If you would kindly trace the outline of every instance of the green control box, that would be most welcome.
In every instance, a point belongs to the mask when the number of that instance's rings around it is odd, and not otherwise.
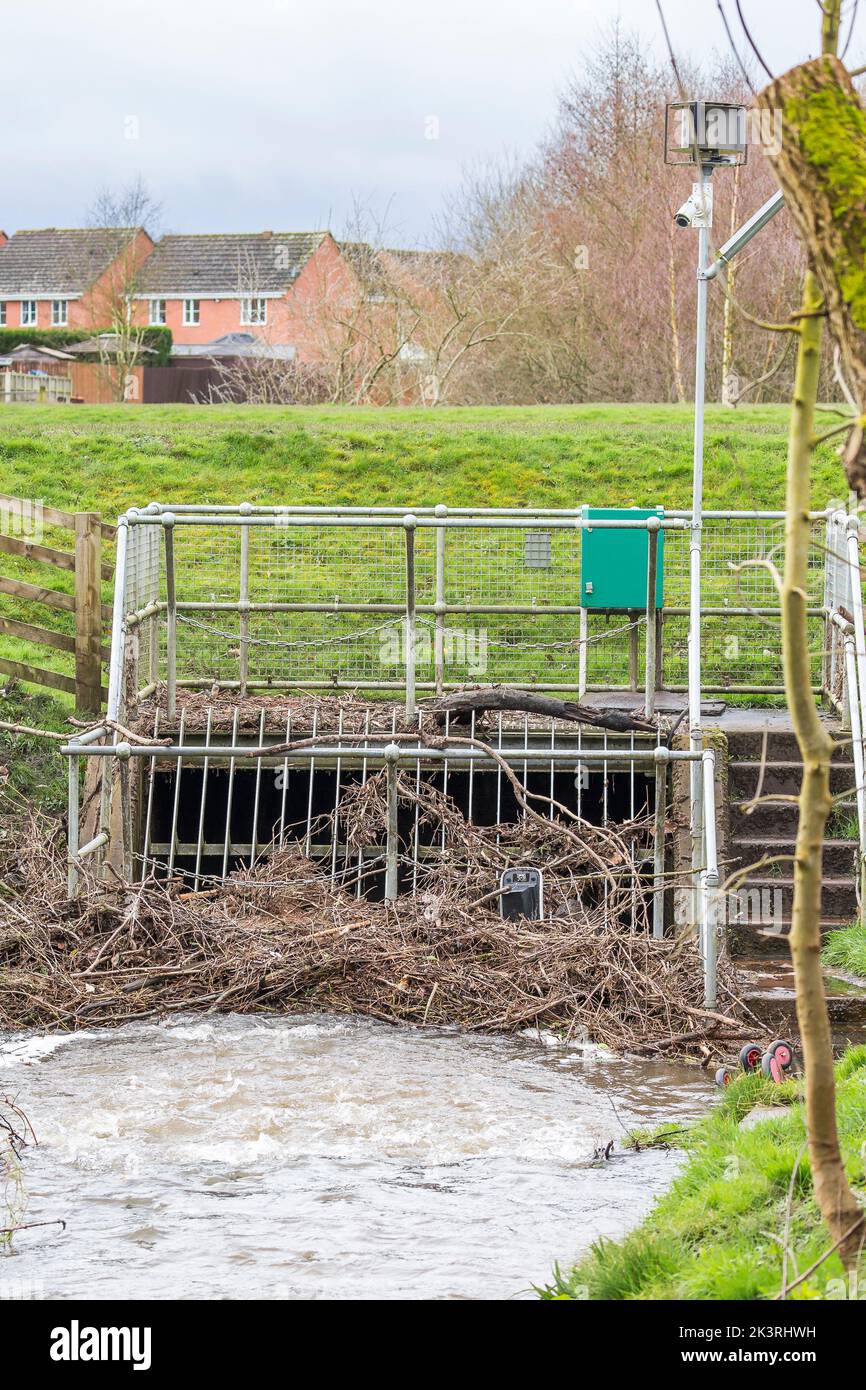
[[[647,573],[649,538],[646,529],[633,528],[623,529],[587,526],[581,532],[581,606],[588,609],[619,610],[647,609]],[[583,506],[583,515],[589,521],[638,520],[653,516],[663,517],[665,509],[615,508],[595,508]],[[664,530],[657,532],[657,564],[655,606],[661,608],[663,600]]]

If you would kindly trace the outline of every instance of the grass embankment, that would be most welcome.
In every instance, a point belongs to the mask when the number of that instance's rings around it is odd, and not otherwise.
[[[71,510],[94,509],[110,520],[131,505],[160,501],[369,504],[514,506],[643,505],[689,506],[691,493],[692,413],[687,407],[651,405],[594,405],[550,408],[446,409],[442,411],[244,407],[0,407],[0,491]],[[783,504],[787,414],[784,406],[759,406],[733,411],[710,407],[707,418],[705,504],[709,508],[779,508]],[[6,635],[0,637],[0,656],[69,673],[69,657]],[[822,506],[841,488],[841,473],[831,445],[816,453],[814,501]],[[1,573],[70,590],[71,574],[3,555]],[[69,614],[2,599],[5,616],[69,633]],[[355,588],[387,582],[373,550],[356,567]],[[46,529],[44,543],[69,550],[70,534]],[[671,626],[667,649],[684,647],[684,635]],[[319,559],[318,580],[333,595],[331,580]],[[311,593],[312,569],[295,577]],[[497,633],[500,647],[514,646],[510,632]]]
[[[744,1300],[773,1298],[781,1289],[785,1246],[789,1286],[825,1255],[831,1243],[813,1199],[802,1104],[797,1100],[798,1083],[794,1080],[779,1087],[757,1075],[739,1078],[721,1096],[709,1115],[687,1131],[680,1141],[688,1154],[684,1170],[642,1225],[620,1242],[599,1241],[569,1274],[561,1273],[541,1297],[551,1299],[644,1300]],[[847,1173],[856,1190],[866,1196],[866,1047],[850,1048],[837,1065],[837,1116]],[[794,1299],[845,1297],[841,1262],[833,1253],[789,1294]],[[778,1105],[778,1113],[746,1130],[740,1126],[745,1116],[757,1106]],[[858,1281],[862,1297],[866,1258]]]

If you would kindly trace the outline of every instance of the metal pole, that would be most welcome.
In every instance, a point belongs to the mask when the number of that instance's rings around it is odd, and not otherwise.
[[[697,292],[692,511],[690,542],[690,611],[688,657],[689,679],[689,732],[690,752],[700,753],[703,746],[701,723],[701,562],[704,430],[706,374],[708,284],[705,272],[709,244],[708,227],[702,226],[699,230]],[[697,758],[690,768],[690,788],[693,873],[695,920],[698,916],[697,894],[699,890],[703,841],[703,763]],[[712,166],[702,166],[701,183],[709,194]]]
[[[847,546],[850,571],[850,591],[853,619],[856,662],[857,685],[861,714],[866,708],[866,637],[864,637],[864,616],[861,574],[859,556],[859,517],[850,515],[847,519]]]
[[[244,698],[247,692],[249,649],[249,589],[250,527],[241,526],[240,550],[239,602],[240,627],[239,664],[240,698]],[[251,509],[249,503],[243,503],[238,510],[247,515]]]
[[[402,519],[405,530],[406,560],[406,645],[405,714],[407,725],[414,720],[416,711],[416,621],[415,598],[415,533],[416,519],[414,515],[408,514]]]
[[[645,684],[645,715],[649,719],[654,712],[655,704],[656,671],[657,661],[657,640],[656,603],[658,540],[659,527],[658,518],[649,517],[648,522],[648,558],[647,581],[646,634],[645,667],[646,671]],[[655,526],[650,525],[655,520]]]
[[[385,902],[394,902],[398,895],[398,799],[397,790],[399,747],[392,742],[384,750],[387,772],[387,823],[386,856]]]
[[[434,664],[435,686],[437,695],[442,695],[444,687],[444,636],[445,614],[445,554],[446,528],[442,526],[436,529],[435,605]],[[441,504],[435,508],[435,515],[445,517],[448,508]]]
[[[166,574],[167,622],[167,705],[169,718],[174,718],[176,710],[177,617],[173,534],[175,517],[170,513],[165,513],[162,518],[164,530]]]
[[[704,1000],[706,1008],[715,1009],[717,1002],[717,955],[719,924],[719,878],[716,835],[715,778],[715,754],[710,748],[702,753],[704,801],[704,841],[706,852],[705,865],[700,875],[700,895],[702,902],[701,923],[703,934],[704,974]]]
[[[667,778],[667,766],[670,760],[669,751],[666,747],[659,746],[655,751],[656,766],[655,779],[653,890],[653,937],[660,940],[664,935],[664,896],[666,800]]]
[[[69,759],[68,774],[68,817],[67,834],[68,856],[67,887],[68,897],[71,901],[77,898],[78,886],[78,875],[77,860],[79,848],[79,758],[72,755]]]
[[[866,925],[866,838],[866,788],[864,766],[863,721],[863,708],[860,703],[856,654],[856,637],[848,631],[844,637],[844,646],[847,698],[846,704],[849,711],[855,779],[858,820],[858,857],[859,861],[858,888],[859,899],[858,914],[861,925]]]

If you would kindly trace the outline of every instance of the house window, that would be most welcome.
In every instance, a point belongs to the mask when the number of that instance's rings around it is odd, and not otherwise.
[[[152,326],[160,326],[166,324],[166,301],[163,299],[150,300],[149,321]]]
[[[241,314],[240,321],[242,325],[264,325],[267,321],[267,301],[263,298],[246,298],[241,300]]]
[[[25,300],[21,302],[20,311],[20,327],[37,326],[37,301],[33,300]]]
[[[200,301],[197,299],[183,299],[183,322],[184,326],[194,326],[200,324]]]
[[[52,326],[57,327],[63,327],[68,326],[68,301],[63,299],[52,300]]]
[[[6,302],[0,302],[0,326],[5,326],[7,323]]]

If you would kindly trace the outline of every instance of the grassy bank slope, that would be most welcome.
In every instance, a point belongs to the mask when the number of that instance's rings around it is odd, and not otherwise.
[[[644,1223],[621,1242],[600,1242],[569,1275],[562,1275],[542,1296],[555,1299],[741,1300],[771,1298],[780,1291],[786,1228],[789,1284],[827,1252],[830,1242],[813,1201],[802,1105],[796,1102],[796,1081],[778,1087],[758,1076],[747,1076],[730,1086],[709,1115],[684,1136],[688,1158],[683,1172]],[[849,1050],[837,1065],[837,1113],[848,1176],[862,1194],[866,1179],[863,1137],[866,1130],[866,1046]],[[840,1297],[841,1263],[832,1254],[791,1295],[794,1299]],[[739,1123],[755,1106],[784,1102],[777,1115],[744,1130]]]
[[[0,490],[71,508],[97,508],[110,517],[131,505],[157,500],[226,502],[246,499],[276,503],[433,503],[495,505],[658,504],[682,508],[690,503],[692,414],[690,408],[652,405],[590,405],[552,408],[450,409],[438,411],[253,407],[136,406],[120,407],[0,407]],[[783,502],[787,410],[782,405],[708,410],[704,499],[708,507],[778,508]],[[825,446],[816,462],[814,498],[822,506],[844,486],[835,453]]]

